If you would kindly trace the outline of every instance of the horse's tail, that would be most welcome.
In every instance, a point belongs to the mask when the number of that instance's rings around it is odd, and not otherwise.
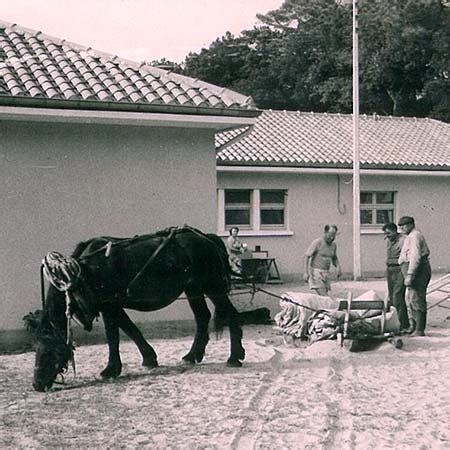
[[[227,293],[231,288],[231,275],[235,275],[240,278],[244,278],[241,274],[234,272],[230,266],[228,254],[226,247],[222,239],[218,236],[214,234],[208,234],[207,237],[215,244],[221,259],[221,263],[227,278]],[[232,304],[230,308],[215,308],[214,321],[214,331],[220,336],[224,327],[228,326],[235,320],[239,320],[239,313]]]
[[[227,293],[231,288],[231,275],[235,274],[232,269],[229,262],[228,251],[227,253],[226,247],[222,239],[218,236],[214,234],[206,234],[207,238],[214,244],[218,254],[221,266],[222,271],[222,276],[226,283],[227,289]]]
[[[205,233],[198,229],[185,224],[179,231],[189,231],[201,237],[205,238],[209,241],[214,244],[214,248],[216,249],[221,265],[221,269],[222,276],[226,283],[227,289],[227,293],[231,288],[231,275],[240,275],[233,272],[229,262],[228,253],[225,245],[223,241],[220,237],[215,234],[211,233]]]

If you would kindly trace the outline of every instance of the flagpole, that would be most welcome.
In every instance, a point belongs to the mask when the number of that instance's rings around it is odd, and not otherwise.
[[[360,256],[361,252],[360,237],[360,163],[359,140],[359,60],[358,37],[358,0],[353,0],[353,29],[352,33],[353,39],[353,277],[355,281],[361,278],[361,261]]]

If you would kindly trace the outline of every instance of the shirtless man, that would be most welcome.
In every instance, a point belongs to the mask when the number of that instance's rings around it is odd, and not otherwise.
[[[315,239],[310,245],[305,254],[305,265],[304,280],[309,283],[309,288],[314,291],[319,295],[328,296],[331,289],[330,280],[330,268],[332,263],[336,268],[336,274],[338,278],[342,275],[339,261],[337,255],[337,250],[335,240],[338,229],[336,225],[325,225],[323,237]]]

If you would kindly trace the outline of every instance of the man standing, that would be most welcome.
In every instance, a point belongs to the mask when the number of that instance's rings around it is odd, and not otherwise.
[[[406,287],[406,302],[410,319],[411,326],[409,331],[417,336],[424,336],[426,327],[427,311],[426,293],[427,287],[431,278],[431,269],[429,261],[430,252],[428,246],[422,233],[415,228],[415,222],[413,217],[405,216],[400,219],[398,224],[402,233],[406,235],[398,261],[400,265],[404,278],[404,283]]]
[[[405,237],[398,233],[397,225],[394,223],[387,223],[382,227],[387,245],[386,273],[389,298],[389,303],[395,307],[398,313],[400,324],[400,328],[401,332],[406,332],[409,328],[409,322],[407,309],[405,301],[405,294],[406,288],[404,284],[404,278],[398,261]]]
[[[336,225],[325,225],[323,237],[315,239],[310,245],[305,254],[305,265],[304,280],[309,282],[309,288],[314,291],[319,295],[326,296],[331,289],[330,280],[329,281],[331,263],[336,267],[336,272],[338,279],[341,275],[341,270],[339,261],[337,255],[336,243],[334,241],[338,230]]]

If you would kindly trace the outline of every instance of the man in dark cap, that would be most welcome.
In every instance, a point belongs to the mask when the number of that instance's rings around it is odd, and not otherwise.
[[[404,278],[398,261],[405,237],[398,233],[397,225],[394,223],[386,223],[382,229],[384,233],[387,244],[386,273],[389,298],[389,303],[395,307],[397,311],[400,323],[400,328],[401,332],[406,332],[410,327],[407,309],[405,299],[405,294],[406,288],[404,284]]]
[[[423,234],[415,228],[415,222],[413,217],[409,216],[402,216],[398,223],[401,232],[406,235],[398,260],[404,277],[404,283],[406,287],[406,294],[405,298],[410,319],[410,332],[417,336],[425,336],[427,313],[426,290],[431,278],[431,269],[429,261],[430,252]]]

